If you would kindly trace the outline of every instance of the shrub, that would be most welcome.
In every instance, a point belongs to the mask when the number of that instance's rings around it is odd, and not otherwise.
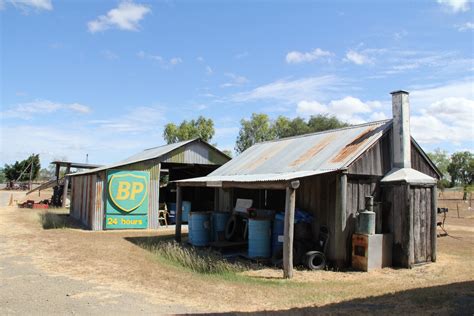
[[[67,225],[67,220],[65,216],[63,215],[47,212],[39,214],[41,224],[44,230],[45,229],[52,229],[65,228]]]

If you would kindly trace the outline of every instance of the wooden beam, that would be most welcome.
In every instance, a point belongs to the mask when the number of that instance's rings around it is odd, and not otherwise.
[[[296,190],[289,186],[286,190],[285,211],[284,234],[283,257],[283,264],[284,270],[283,277],[288,279],[293,277],[293,248],[294,226],[295,204],[296,194]]]
[[[431,195],[432,200],[431,207],[432,205],[431,214],[431,236],[430,234],[431,242],[431,258],[432,262],[436,262],[437,252],[437,198],[437,187],[435,184],[432,188],[431,192],[432,196]]]
[[[222,183],[222,187],[223,189],[232,188],[255,189],[277,189],[282,190],[286,189],[289,185],[290,184],[286,181],[282,181],[284,182],[224,182]]]
[[[175,235],[175,239],[177,242],[181,242],[181,235],[182,215],[182,188],[179,186],[177,186],[176,191],[176,210],[175,214],[176,218]]]

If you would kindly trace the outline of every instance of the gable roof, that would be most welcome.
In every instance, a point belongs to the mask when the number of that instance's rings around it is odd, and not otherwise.
[[[146,149],[141,152],[131,156],[125,159],[113,164],[111,164],[98,168],[72,174],[70,176],[89,174],[120,167],[152,159],[156,159],[164,156],[180,149],[183,147],[192,143],[199,143],[205,146],[230,160],[231,158],[219,150],[215,147],[211,145],[199,138],[194,139],[166,145]]]
[[[274,181],[283,181],[345,169],[356,159],[382,137],[385,132],[392,127],[392,119],[351,126],[343,128],[308,134],[255,144],[238,156],[205,177],[176,181],[180,183],[245,182]]]

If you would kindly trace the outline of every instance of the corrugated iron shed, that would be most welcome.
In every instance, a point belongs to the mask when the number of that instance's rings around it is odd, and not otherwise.
[[[265,142],[255,144],[240,155],[205,177],[176,181],[182,183],[206,183],[211,186],[213,182],[242,182],[283,181],[345,169],[380,138],[392,125],[392,120],[384,120],[349,127]]]
[[[178,163],[209,164],[207,165],[221,165],[228,161],[230,158],[206,142],[198,138],[190,140],[162,146],[147,149],[141,152],[116,163],[107,165],[102,167],[72,174],[69,176],[75,176],[95,173],[106,170],[113,169],[154,159],[161,162]]]

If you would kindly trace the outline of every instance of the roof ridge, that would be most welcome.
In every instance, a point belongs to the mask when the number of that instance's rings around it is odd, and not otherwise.
[[[182,141],[174,143],[166,144],[149,148],[144,149],[143,151],[146,151],[163,147],[168,146],[176,145],[190,142],[194,141],[198,139],[199,139],[199,137],[188,140]]]
[[[257,143],[255,144],[261,144],[275,142],[292,139],[306,137],[323,134],[329,133],[336,132],[343,130],[358,128],[360,127],[373,125],[390,122],[393,119],[384,119],[386,120],[381,120],[370,122],[363,123],[355,125],[352,125],[344,127],[328,130],[310,133],[292,136],[277,139],[265,141]]]

